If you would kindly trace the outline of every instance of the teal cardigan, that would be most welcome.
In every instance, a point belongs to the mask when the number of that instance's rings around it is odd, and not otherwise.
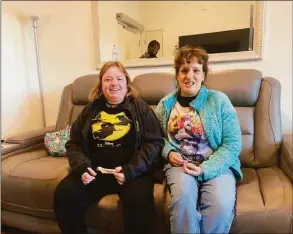
[[[220,175],[230,168],[233,172],[237,182],[241,180],[243,176],[241,170],[241,166],[239,158],[242,146],[241,131],[236,111],[229,99],[224,93],[217,91],[207,89],[203,84],[195,99],[190,104],[198,113],[202,122],[205,134],[214,152],[209,158],[200,165],[204,169],[204,174],[198,177],[198,180],[208,180]],[[167,134],[167,124],[172,110],[177,100],[177,96],[180,90],[178,88],[177,90],[163,98],[159,103],[156,110],[156,114],[165,134],[165,145],[162,152],[162,156],[167,159],[169,152],[176,149],[174,145],[168,141]]]

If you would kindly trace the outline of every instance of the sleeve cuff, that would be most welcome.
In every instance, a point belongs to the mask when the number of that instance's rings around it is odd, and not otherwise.
[[[83,173],[88,172],[87,167],[89,167],[87,164],[83,163],[84,164],[80,164],[80,165],[76,167],[74,171],[77,175],[82,176]]]
[[[132,173],[130,167],[127,165],[123,165],[122,168],[123,173],[124,173],[125,178],[125,182],[128,182],[132,180]]]
[[[204,172],[197,177],[198,181],[203,181],[204,179],[204,173],[205,173],[203,165],[202,164],[198,166],[203,170],[203,171]]]

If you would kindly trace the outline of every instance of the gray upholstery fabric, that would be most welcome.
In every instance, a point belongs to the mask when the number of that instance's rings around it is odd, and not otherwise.
[[[78,105],[86,105],[88,102],[88,98],[90,91],[97,82],[98,84],[99,78],[98,80],[99,76],[98,74],[93,74],[89,75],[86,75],[78,78],[74,81],[72,85],[73,92],[72,101],[73,99],[73,104]]]
[[[176,80],[174,75],[173,74],[165,73],[150,73],[146,74],[138,75],[133,81],[133,85],[134,87],[138,92],[139,97],[143,99],[145,101],[150,105],[157,105],[161,98],[170,93],[175,89],[176,85]]]
[[[212,72],[212,73],[208,75],[204,83],[207,87],[213,89],[218,90],[225,93],[229,98],[234,106],[254,106],[257,101],[261,82],[262,77],[262,73],[260,71],[249,69],[237,69],[233,70],[225,70],[216,72]]]

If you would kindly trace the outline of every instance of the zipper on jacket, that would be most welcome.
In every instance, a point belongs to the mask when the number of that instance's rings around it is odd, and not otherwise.
[[[139,132],[139,124],[137,120],[135,120],[136,122],[136,129],[137,127],[136,132]]]

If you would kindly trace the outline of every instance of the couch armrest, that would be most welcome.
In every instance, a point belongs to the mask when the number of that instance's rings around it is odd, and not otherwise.
[[[292,145],[292,134],[290,135],[286,135],[283,137],[283,141],[281,149],[281,153],[280,164],[281,168],[293,183],[293,164]]]
[[[11,144],[20,144],[22,149],[25,148],[42,143],[44,142],[44,138],[45,134],[49,132],[53,132],[55,130],[55,126],[51,126],[44,128],[35,130],[20,134],[7,138],[5,142]]]

